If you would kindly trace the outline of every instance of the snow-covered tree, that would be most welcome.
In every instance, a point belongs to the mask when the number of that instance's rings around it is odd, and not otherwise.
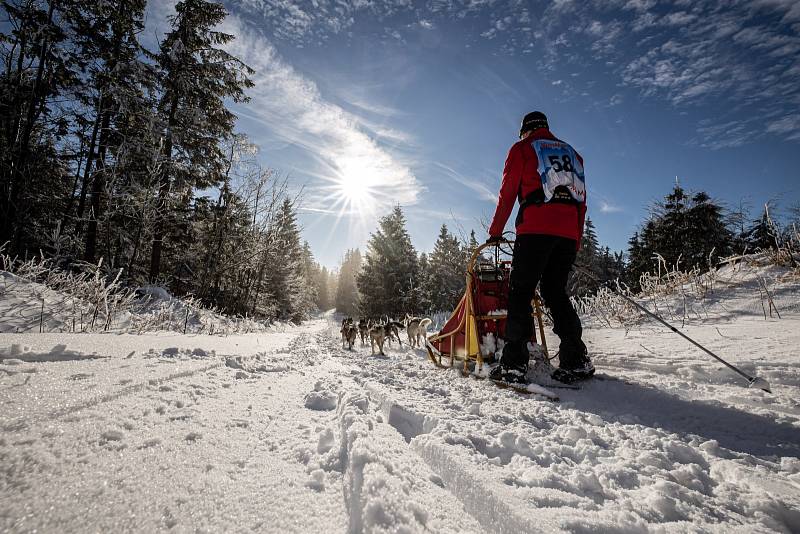
[[[415,313],[419,311],[419,283],[418,258],[405,226],[405,219],[400,206],[395,206],[392,212],[379,220],[379,227],[370,237],[363,268],[357,279],[361,312],[369,316],[389,315],[396,318],[408,313]]]
[[[220,32],[216,28],[228,14],[222,4],[203,0],[184,0],[175,5],[176,15],[170,18],[171,30],[161,43],[157,58],[161,93],[158,110],[164,126],[164,135],[158,193],[159,207],[154,226],[149,277],[152,281],[160,275],[163,244],[169,228],[169,215],[175,198],[184,192],[219,184],[225,172],[226,160],[221,142],[231,136],[236,117],[227,107],[227,101],[239,102],[246,101],[245,89],[253,85],[248,76],[253,71],[221,47],[234,39],[233,35]]]
[[[37,253],[44,242],[42,235],[60,231],[61,202],[66,198],[70,180],[68,169],[70,158],[60,150],[59,143],[69,130],[70,118],[62,101],[70,101],[69,95],[79,83],[78,74],[81,68],[74,60],[68,27],[62,20],[67,4],[37,0],[8,0],[3,2],[3,23],[0,27],[0,162],[0,243],[7,243],[6,250],[14,254]]]
[[[778,248],[780,232],[770,213],[770,208],[769,203],[765,204],[760,217],[751,224],[744,234],[745,239],[749,249],[753,251],[774,249]]]
[[[447,226],[443,224],[432,252],[426,259],[425,277],[423,287],[430,311],[449,311],[453,309],[463,294],[465,286],[465,269],[464,250],[456,237],[449,233]]]
[[[305,276],[305,269],[306,259],[301,241],[293,204],[289,199],[284,199],[275,221],[275,242],[274,255],[265,276],[270,295],[276,306],[276,317],[281,320],[285,320],[298,323],[307,318],[311,307],[312,300],[309,296],[309,284]]]
[[[581,245],[576,258],[576,268],[570,275],[567,288],[569,294],[576,296],[581,296],[589,294],[596,291],[603,275],[600,263],[599,248],[599,243],[595,227],[590,217],[587,217],[584,226],[584,230],[581,241]]]

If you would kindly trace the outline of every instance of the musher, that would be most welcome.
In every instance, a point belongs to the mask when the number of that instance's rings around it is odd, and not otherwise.
[[[582,325],[566,293],[567,280],[581,243],[586,211],[586,192],[582,157],[568,144],[558,139],[550,132],[546,115],[535,110],[524,116],[520,130],[520,140],[512,146],[506,159],[497,207],[490,227],[488,243],[501,241],[504,228],[517,200],[520,205],[515,223],[516,234],[510,284],[507,319],[504,338],[505,344],[499,365],[492,369],[490,378],[512,383],[524,383],[529,361],[528,343],[533,333],[532,308],[531,303],[537,284],[541,283],[540,292],[552,315],[555,333],[560,337],[559,366],[553,373],[553,379],[568,383],[587,378],[595,373],[582,338]]]

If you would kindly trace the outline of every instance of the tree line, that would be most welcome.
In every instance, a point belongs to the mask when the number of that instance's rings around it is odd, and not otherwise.
[[[406,221],[401,206],[395,206],[392,212],[380,219],[377,228],[371,235],[364,255],[357,249],[347,251],[340,266],[334,304],[337,310],[348,315],[376,317],[387,315],[394,318],[401,318],[406,313],[419,314],[452,309],[463,294],[466,264],[473,249],[478,244],[473,232],[468,239],[460,239],[451,233],[446,224],[442,225],[433,249],[429,254],[417,252],[406,229]]]
[[[290,196],[285,179],[258,164],[257,148],[234,130],[236,119],[229,105],[246,101],[253,71],[224,48],[235,37],[216,29],[228,14],[221,3],[204,0],[184,0],[177,3],[166,32],[152,50],[140,40],[145,28],[146,0],[99,2],[83,0],[4,0],[0,42],[0,240],[6,254],[23,258],[41,254],[55,259],[66,269],[101,262],[109,272],[121,270],[131,284],[152,283],[166,286],[178,294],[191,294],[230,313],[300,321],[318,304],[323,274],[301,238],[296,219],[297,198]]]
[[[794,206],[782,226],[770,213],[770,203],[766,205],[758,217],[753,218],[745,203],[729,211],[703,191],[689,194],[677,183],[670,193],[650,207],[648,217],[630,239],[628,251],[614,251],[600,243],[593,221],[587,216],[581,244],[567,287],[570,296],[581,297],[593,294],[605,283],[618,280],[637,290],[642,273],[657,272],[661,268],[688,270],[696,268],[706,270],[715,266],[720,259],[734,255],[792,246],[796,251],[800,221],[800,208]],[[348,315],[402,317],[405,313],[424,314],[453,311],[464,292],[466,266],[472,252],[479,243],[473,231],[467,239],[455,237],[443,223],[431,253],[417,253],[406,229],[406,221],[400,206],[396,206],[391,213],[380,219],[363,255],[358,249],[346,251],[338,276],[338,288],[332,302],[339,311]]]

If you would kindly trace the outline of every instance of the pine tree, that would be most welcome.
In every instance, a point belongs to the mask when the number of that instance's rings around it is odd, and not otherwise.
[[[331,302],[329,286],[330,275],[326,267],[324,266],[315,265],[315,270],[313,274],[314,278],[313,283],[315,287],[316,298],[315,305],[320,311],[328,311],[331,307]]]
[[[664,201],[656,206],[657,219],[656,232],[656,243],[655,250],[662,255],[669,266],[675,265],[679,259],[685,260],[685,248],[686,238],[690,230],[687,217],[687,202],[689,198],[681,186],[676,184],[670,194],[666,196]]]
[[[419,309],[419,283],[418,258],[405,227],[405,220],[400,206],[396,206],[392,212],[379,221],[379,227],[369,240],[363,268],[357,279],[357,284],[361,299],[360,306],[362,313],[374,317],[385,315],[396,318],[400,317],[407,313],[417,313]]]
[[[696,267],[707,268],[715,263],[718,258],[731,253],[733,237],[725,222],[725,215],[721,206],[717,204],[704,192],[699,192],[690,197],[686,193],[679,185],[675,185],[671,193],[653,209],[650,218],[629,243],[629,259],[626,278],[631,286],[638,290],[640,276],[646,272],[654,272],[659,268],[656,256],[661,255],[669,268],[677,267],[683,270],[691,269]]]
[[[145,90],[152,87],[154,81],[152,68],[144,62],[143,50],[138,41],[138,35],[144,28],[145,0],[124,0],[114,3],[77,2],[67,15],[76,28],[76,43],[80,58],[88,65],[85,94],[79,96],[87,109],[87,117],[93,113],[92,134],[88,141],[80,198],[78,204],[78,234],[81,230],[87,196],[89,200],[88,221],[85,239],[84,259],[92,263],[96,259],[101,220],[110,221],[105,215],[103,207],[111,202],[102,202],[111,192],[108,186],[114,172],[113,158],[115,150],[119,156],[119,145],[129,139],[122,131],[124,120],[131,120],[129,115],[148,108],[151,104],[145,96]],[[138,137],[141,132],[136,132],[133,138]]]
[[[266,275],[267,285],[270,295],[276,306],[276,317],[281,320],[299,323],[308,317],[311,300],[308,295],[308,286],[305,274],[305,267],[306,259],[300,239],[300,233],[296,221],[296,217],[292,203],[289,199],[285,199],[275,221],[276,235],[276,243],[275,254]]]
[[[683,247],[685,262],[692,267],[698,266],[707,267],[713,267],[719,258],[730,256],[732,251],[733,235],[728,228],[724,220],[722,207],[716,203],[704,192],[698,192],[692,197],[691,204],[686,213],[687,230]]]
[[[465,283],[465,271],[464,252],[457,238],[449,233],[447,226],[443,224],[436,242],[433,251],[427,259],[427,266],[424,292],[430,301],[430,310],[434,312],[443,311],[451,311],[456,306],[464,291]]]
[[[576,268],[570,275],[567,287],[569,295],[582,296],[595,292],[599,286],[598,282],[602,283],[603,273],[599,253],[599,244],[596,230],[591,218],[586,217],[581,243],[576,259]]]
[[[430,267],[429,258],[427,254],[423,252],[419,256],[418,263],[419,275],[418,282],[420,289],[419,304],[420,310],[431,310],[433,297],[431,289],[430,278],[431,274]]]
[[[765,206],[759,219],[755,220],[743,235],[750,251],[778,249],[778,237],[780,233],[770,214],[769,202]]]
[[[471,230],[469,237],[467,241],[462,248],[463,264],[463,269],[466,270],[466,267],[470,260],[476,248],[480,245],[477,240],[474,230]]]
[[[53,202],[53,194],[59,202],[65,198],[69,180],[65,165],[66,160],[57,150],[58,140],[66,134],[68,122],[64,107],[57,99],[67,95],[78,82],[78,75],[65,26],[62,22],[63,6],[56,2],[26,0],[2,2],[6,17],[0,31],[0,42],[7,43],[0,58],[2,62],[0,73],[0,243],[10,242],[9,251],[13,253],[37,252],[42,243],[39,233],[43,230],[49,233],[56,231],[59,221],[57,215],[63,208]]]
[[[220,142],[231,135],[236,117],[226,107],[226,100],[240,102],[248,100],[243,90],[253,85],[248,76],[252,70],[220,47],[234,39],[233,35],[216,31],[215,27],[228,15],[222,4],[201,0],[183,0],[176,5],[176,15],[170,18],[172,28],[163,41],[157,58],[162,94],[158,107],[164,126],[164,137],[159,185],[159,210],[156,215],[151,252],[150,279],[155,280],[160,273],[163,242],[166,237],[174,193],[180,194],[185,191],[219,184],[223,178],[226,160]]]
[[[640,279],[641,275],[647,272],[653,272],[657,267],[657,263],[655,257],[655,251],[653,247],[657,245],[657,225],[655,219],[650,219],[645,223],[640,232],[635,233],[629,242],[629,256],[625,279],[627,284],[636,290],[640,288]]]

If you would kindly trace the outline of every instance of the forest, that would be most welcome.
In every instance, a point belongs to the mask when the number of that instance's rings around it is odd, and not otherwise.
[[[484,236],[456,235],[443,223],[432,251],[419,253],[412,244],[400,205],[378,222],[365,250],[348,249],[336,273],[318,265],[296,219],[301,197],[284,175],[260,164],[259,148],[237,129],[231,104],[246,102],[253,71],[224,47],[236,37],[216,29],[228,14],[222,4],[203,0],[183,0],[177,4],[167,32],[154,48],[144,45],[146,0],[116,2],[5,0],[2,6],[8,18],[0,35],[0,247],[8,258],[45,257],[54,268],[76,271],[98,269],[132,287],[155,284],[233,315],[300,322],[316,311],[335,307],[344,314],[399,317],[406,313],[428,313],[451,310],[463,292],[465,261]],[[596,292],[598,284],[619,279],[635,290],[643,273],[661,269],[711,268],[717,260],[730,255],[797,244],[798,207],[790,208],[779,224],[767,203],[755,218],[746,204],[728,210],[704,191],[691,193],[676,184],[671,192],[650,208],[650,214],[630,240],[628,251],[613,251],[602,245],[590,217],[587,221],[575,272],[570,281],[570,294],[578,297]]]
[[[229,105],[246,101],[252,70],[224,49],[236,37],[216,30],[228,14],[222,4],[203,0],[185,0],[177,4],[167,32],[154,50],[143,45],[147,1],[95,2],[72,0],[67,2],[3,1],[8,18],[0,35],[2,70],[0,81],[0,242],[10,258],[46,257],[56,268],[80,271],[100,266],[111,279],[120,273],[128,285],[152,284],[166,287],[178,295],[191,295],[230,314],[301,322],[317,306],[319,269],[296,221],[298,194],[292,192],[284,176],[258,163],[258,147],[235,130],[236,118]]]

